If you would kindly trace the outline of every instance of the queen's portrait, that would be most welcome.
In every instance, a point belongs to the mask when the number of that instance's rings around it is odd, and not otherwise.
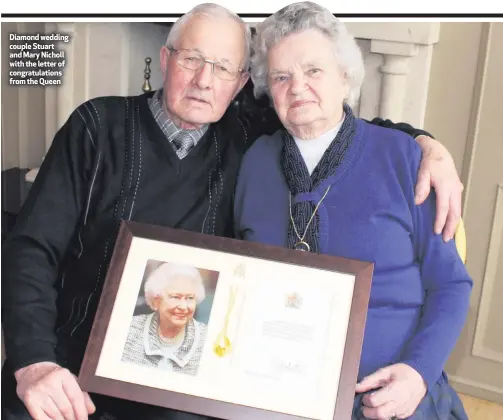
[[[205,299],[205,289],[203,279],[199,270],[193,266],[163,263],[150,274],[144,283],[144,294],[146,303],[153,312],[133,316],[121,361],[192,375],[197,374],[208,325],[193,318],[198,305]]]

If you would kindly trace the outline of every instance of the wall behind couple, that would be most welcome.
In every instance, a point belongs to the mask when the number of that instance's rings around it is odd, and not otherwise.
[[[146,23],[97,22],[85,23],[31,23],[3,22],[1,26],[2,38],[2,171],[13,167],[34,168],[39,166],[56,133],[76,106],[95,96],[137,94],[141,93],[145,64],[144,59],[148,56],[152,58],[151,84],[155,87],[161,86],[162,82],[159,60],[159,49],[166,39],[169,30],[169,26]],[[9,85],[9,33],[25,34],[50,33],[68,33],[71,37],[70,43],[57,42],[56,48],[64,51],[66,60],[62,86],[49,87],[31,86],[18,87]]]
[[[162,82],[159,59],[159,49],[166,39],[169,29],[169,24],[132,22],[48,23],[2,23],[2,51],[8,51],[8,32],[32,34],[39,32],[56,32],[69,34],[72,38],[68,44],[59,43],[56,47],[65,50],[66,62],[63,85],[58,87],[17,87],[8,85],[9,60],[3,60],[2,73],[2,119],[2,168],[16,167],[33,168],[39,166],[58,129],[78,105],[93,97],[107,95],[128,95],[141,93],[146,57],[152,58],[150,81],[153,89],[160,87]],[[402,22],[382,23],[349,22],[348,26],[357,39],[363,51],[366,69],[366,75],[360,103],[355,108],[356,114],[366,118],[380,116],[409,122],[418,127],[423,126],[433,45],[438,41],[438,23],[419,22],[409,23]]]

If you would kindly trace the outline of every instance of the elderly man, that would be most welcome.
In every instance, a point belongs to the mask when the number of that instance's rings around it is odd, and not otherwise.
[[[232,203],[235,181],[243,153],[258,136],[276,127],[273,121],[267,130],[262,122],[242,118],[230,104],[248,80],[250,30],[239,17],[217,5],[201,5],[177,21],[160,53],[164,79],[163,88],[155,93],[129,97],[102,97],[85,102],[76,109],[56,135],[13,231],[5,242],[3,253],[2,316],[7,358],[2,373],[2,419],[86,419],[91,414],[98,419],[132,419],[177,418],[186,414],[98,396],[91,398],[79,388],[74,376],[79,370],[121,220],[128,220],[185,229],[212,235],[230,236],[232,231]],[[420,180],[416,187],[419,193],[418,202],[423,202],[432,186],[436,188],[441,205],[435,229],[451,239],[459,216],[461,187],[450,155],[437,141],[405,124],[399,125],[377,119],[372,123],[399,128],[416,137],[424,152]]]

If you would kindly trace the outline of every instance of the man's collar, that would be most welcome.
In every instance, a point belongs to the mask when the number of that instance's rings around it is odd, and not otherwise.
[[[169,141],[172,142],[174,138],[183,131],[190,134],[194,142],[195,146],[209,128],[209,123],[199,129],[189,130],[185,130],[178,127],[176,125],[168,115],[163,106],[163,88],[157,90],[152,97],[148,99],[150,109],[157,123]]]

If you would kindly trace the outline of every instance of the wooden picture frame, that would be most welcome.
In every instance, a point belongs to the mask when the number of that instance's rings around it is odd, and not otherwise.
[[[293,420],[298,419],[347,420],[351,415],[374,267],[373,263],[305,252],[123,220],[121,226],[78,379],[84,391],[230,420]],[[196,268],[202,276],[206,299],[212,304],[202,309],[196,286],[185,295],[174,286],[178,283],[162,283],[160,272],[183,266]],[[166,348],[156,347],[164,324],[171,328],[178,321],[183,337],[177,345],[170,341]],[[196,306],[192,315],[185,311]],[[162,307],[151,302],[162,302]],[[172,359],[163,356],[172,353]]]

